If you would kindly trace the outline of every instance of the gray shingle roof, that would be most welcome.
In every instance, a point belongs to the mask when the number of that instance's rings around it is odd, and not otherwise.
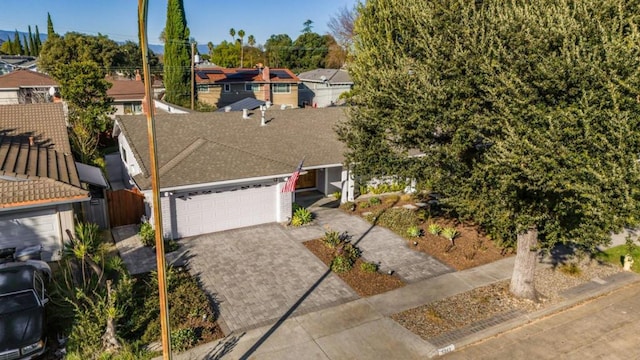
[[[260,126],[260,112],[256,111],[251,114],[251,119],[243,119],[238,112],[220,113],[196,113],[180,115],[156,115],[155,119],[160,186],[164,188],[255,177],[283,175],[293,172],[301,159],[305,158],[304,168],[317,166],[342,163],[345,148],[337,138],[334,129],[335,124],[345,117],[344,108],[304,109],[276,110],[272,108],[266,112],[267,126]],[[142,189],[150,189],[149,170],[149,157],[146,118],[142,116],[119,116],[117,120],[117,127],[123,131],[144,173],[134,178]]]
[[[350,77],[347,71],[342,69],[316,69],[309,71],[305,72],[298,75],[299,81],[308,82],[322,82],[326,81],[330,84],[354,84]]]

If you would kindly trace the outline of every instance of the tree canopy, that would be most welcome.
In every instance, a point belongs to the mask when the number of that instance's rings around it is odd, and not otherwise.
[[[511,291],[523,297],[535,297],[531,257],[539,247],[549,248],[558,243],[569,243],[590,249],[609,240],[611,232],[637,222],[640,206],[640,140],[639,125],[640,63],[639,2],[620,0],[556,1],[410,2],[395,0],[371,0],[359,6],[355,29],[354,58],[349,70],[356,85],[349,120],[338,128],[339,137],[348,145],[347,161],[354,164],[355,173],[365,176],[399,176],[417,179],[424,187],[443,195],[446,203],[462,218],[481,224],[496,239],[510,245],[518,241],[518,253]]]

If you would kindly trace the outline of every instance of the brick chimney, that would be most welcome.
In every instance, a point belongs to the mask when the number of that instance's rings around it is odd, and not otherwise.
[[[264,101],[266,102],[271,101],[271,93],[270,74],[269,67],[265,66],[262,73],[262,77],[265,82],[264,87]]]
[[[145,95],[142,100],[142,104],[141,105],[142,109],[142,113],[146,115],[148,114],[147,97],[146,95]]]
[[[141,81],[142,79],[140,73],[138,69],[136,69],[135,76],[135,80],[137,81]]]
[[[269,67],[265,66],[262,72],[262,76],[263,80],[269,82],[270,80],[270,76]]]

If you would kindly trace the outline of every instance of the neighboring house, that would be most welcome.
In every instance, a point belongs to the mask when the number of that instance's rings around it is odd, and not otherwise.
[[[7,74],[0,76],[0,105],[17,104],[45,103],[54,101],[54,97],[58,94],[59,86],[57,82],[47,75],[30,70],[18,69]]]
[[[113,86],[107,91],[107,95],[113,99],[112,105],[115,109],[114,115],[137,115],[143,113],[142,107],[142,103],[145,96],[145,86],[139,74],[137,74],[135,79],[122,79],[106,78]]]
[[[334,132],[334,125],[344,117],[344,108],[266,110],[267,125],[261,126],[261,112],[253,112],[248,119],[243,119],[241,113],[232,112],[195,113],[180,115],[160,114],[156,116],[157,157],[160,182],[163,235],[178,238],[271,222],[287,222],[291,216],[292,193],[281,193],[286,180],[304,157],[304,173],[298,180],[297,189],[316,190],[327,195],[342,190],[343,199],[352,198],[354,189],[347,170],[342,167],[344,147]],[[124,179],[142,191],[146,198],[148,215],[152,214],[149,152],[146,122],[140,116],[121,116],[116,118],[114,133],[119,141],[121,160],[131,179]]]
[[[0,106],[0,248],[12,247],[21,248],[38,244],[43,246],[43,259],[49,261],[61,259],[66,230],[74,232],[74,204],[90,200],[89,192],[83,189],[71,151],[63,107],[62,103],[47,103],[45,104],[13,105]]]
[[[212,67],[208,68],[202,67],[196,68],[194,77],[195,79],[198,101],[221,108],[246,98],[252,98],[283,107],[293,108],[298,107],[298,89],[299,79],[289,69],[272,69],[260,66],[255,68],[230,68]]]
[[[23,69],[35,71],[37,68],[36,58],[32,56],[12,55],[0,55],[0,75],[8,73],[18,69]]]
[[[318,69],[306,72],[297,75],[301,82],[299,89],[299,103],[301,107],[309,106],[318,107],[325,107],[344,104],[344,100],[340,99],[340,95],[352,89],[353,83],[347,71],[342,69]]]

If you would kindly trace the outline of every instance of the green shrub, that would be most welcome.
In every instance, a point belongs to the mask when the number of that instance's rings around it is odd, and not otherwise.
[[[358,204],[358,208],[363,209],[369,208],[371,206],[369,202],[365,201],[363,201],[356,203]]]
[[[451,242],[459,235],[458,231],[455,228],[451,227],[447,227],[442,230],[441,235],[445,238]]]
[[[582,271],[575,261],[570,263],[563,264],[560,268],[560,271],[567,275],[574,276],[578,276],[580,275]]]
[[[368,186],[364,185],[360,185],[359,188],[359,193],[362,195],[367,194],[370,190],[370,188]]]
[[[199,339],[194,329],[192,328],[183,328],[171,332],[171,346],[173,350],[180,352],[188,349],[195,345]]]
[[[388,205],[391,205],[397,203],[400,199],[400,197],[401,196],[393,194],[395,195],[390,195],[385,197],[384,199],[384,203]]]
[[[338,255],[344,256],[347,259],[353,264],[361,255],[361,253],[360,249],[356,246],[355,246],[350,243],[344,243],[344,241],[340,247],[338,247]]]
[[[341,199],[342,195],[342,192],[340,191],[335,191],[332,195],[333,198],[338,200]]]
[[[419,223],[419,220],[415,211],[401,208],[393,208],[382,211],[377,214],[377,224],[381,226],[386,227],[393,231],[397,234],[402,235],[406,233],[406,229]]]
[[[303,208],[302,206],[296,203],[293,203],[292,206],[292,213],[295,213],[298,209]]]
[[[336,248],[340,243],[341,242],[340,235],[337,231],[326,231],[322,239],[326,246],[330,248]]]
[[[164,241],[164,249],[165,253],[169,253],[178,250],[179,247],[178,243],[174,240],[170,238],[165,238]]]
[[[374,206],[382,203],[381,199],[378,197],[370,197],[368,201],[370,205]]]
[[[339,273],[346,272],[352,269],[353,265],[353,264],[347,257],[342,255],[338,255],[332,260],[331,265],[331,270],[334,272]]]
[[[422,229],[416,225],[412,226],[407,229],[407,235],[410,237],[420,237],[422,234]]]
[[[374,273],[378,271],[378,265],[372,262],[362,262],[360,266],[362,271],[370,273]]]
[[[308,209],[301,207],[294,212],[291,223],[294,226],[301,226],[309,223],[313,220],[312,214]]]
[[[138,234],[144,246],[151,247],[155,246],[155,231],[152,226],[151,223],[147,222],[143,222],[140,227],[139,233]]]
[[[428,228],[429,233],[435,235],[439,235],[442,231],[442,227],[439,225],[435,223],[433,223],[429,225]]]

